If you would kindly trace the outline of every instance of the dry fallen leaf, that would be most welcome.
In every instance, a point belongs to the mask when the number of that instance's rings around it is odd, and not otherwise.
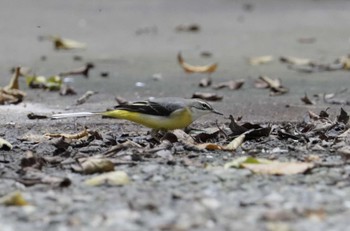
[[[31,151],[27,151],[25,154],[25,155],[21,160],[21,161],[20,165],[23,171],[25,168],[29,168],[41,170],[41,169],[46,162],[45,159],[35,154]]]
[[[231,151],[237,150],[236,149],[241,146],[244,141],[246,135],[244,133],[240,135],[233,140],[227,145],[223,148],[226,150]]]
[[[82,75],[86,78],[90,77],[89,76],[89,73],[90,69],[94,68],[94,64],[92,63],[86,63],[84,66],[70,71],[60,73],[59,75],[63,77],[64,76]]]
[[[139,144],[133,141],[129,140],[125,141],[127,142],[116,144],[118,145],[113,146],[108,150],[104,153],[103,152],[103,156],[108,157],[110,157],[123,150],[136,148],[137,149],[141,148],[143,147]]]
[[[242,164],[243,167],[250,170],[255,173],[267,174],[274,175],[287,175],[303,173],[308,170],[314,167],[314,163],[294,162],[283,162],[285,163],[275,161],[268,164]]]
[[[12,150],[13,146],[7,141],[1,138],[0,139],[0,150],[5,150],[9,151],[7,150]]]
[[[339,117],[338,115],[337,117],[337,121],[345,124],[346,125],[349,121],[350,116],[348,114],[342,107],[341,110]]]
[[[6,206],[24,206],[28,205],[28,203],[24,198],[21,192],[17,191],[10,193],[0,198],[0,204],[2,204]]]
[[[197,92],[192,95],[192,98],[197,98],[209,101],[221,101],[223,98],[223,96],[220,96],[215,93],[209,93],[201,92]]]
[[[307,105],[313,105],[316,103],[314,101],[310,100],[306,93],[305,92],[305,96],[301,98],[301,101],[305,103]]]
[[[266,64],[273,61],[273,56],[269,55],[267,55],[265,56],[253,57],[249,59],[250,66],[251,65],[255,66],[257,65]]]
[[[212,73],[215,71],[216,71],[218,64],[216,63],[204,66],[197,66],[186,63],[183,59],[181,53],[180,54],[179,52],[177,57],[180,65],[184,70],[187,73]]]
[[[259,79],[263,81],[267,84],[271,91],[270,95],[272,96],[284,94],[288,92],[289,90],[287,88],[283,87],[280,80],[278,79],[272,79],[266,76],[260,76]]]
[[[51,36],[41,36],[40,35],[39,40],[49,40],[53,42],[54,49],[59,50],[63,50],[80,49],[84,49],[86,48],[86,44],[74,40],[58,37],[60,36],[55,36],[49,35]]]
[[[286,56],[282,56],[281,58],[280,56],[280,61],[284,63],[295,65],[311,65],[314,63],[309,59],[304,58],[290,57]]]
[[[245,80],[241,79],[239,80],[232,80],[225,82],[219,83],[213,86],[214,89],[220,89],[228,87],[231,90],[237,90],[241,88],[245,82]]]
[[[128,174],[123,171],[112,171],[114,172],[105,173],[91,178],[86,180],[84,183],[87,185],[92,186],[108,185],[113,186],[120,186],[125,185],[130,183],[130,180]]]
[[[248,156],[242,156],[244,157],[240,157],[236,158],[233,160],[226,163],[225,162],[224,168],[242,168],[244,163],[251,163],[255,164],[270,163],[271,161],[266,159],[256,158]]]
[[[314,163],[298,162],[284,162],[272,161],[265,159],[256,158],[250,157],[240,157],[230,162],[226,163],[224,167],[227,168],[235,167],[236,168],[245,168],[250,170],[255,173],[263,174],[278,175],[288,175],[302,173],[314,167]]]
[[[97,173],[114,171],[114,165],[110,160],[102,158],[92,157],[88,157],[90,158],[84,158],[77,161],[78,163],[71,166],[74,171],[77,172],[86,174],[90,174]]]
[[[80,139],[85,137],[89,135],[89,133],[85,127],[84,130],[78,133],[74,134],[54,133],[56,134],[47,133],[44,135],[52,138],[60,138],[62,137],[68,139]]]
[[[84,93],[84,95],[80,97],[80,98],[76,100],[76,105],[80,105],[85,103],[91,96],[96,94],[99,92],[91,91],[86,91],[88,92]]]
[[[198,149],[203,150],[201,149],[212,150],[221,150],[223,149],[220,145],[212,143],[200,143],[202,144],[197,144],[195,145]]]
[[[20,69],[21,68],[17,67],[12,77],[11,78],[10,83],[6,86],[4,88],[0,89],[0,105],[7,104],[16,104],[22,102],[22,101],[26,94],[23,91],[19,90],[19,85],[18,81],[20,74]]]

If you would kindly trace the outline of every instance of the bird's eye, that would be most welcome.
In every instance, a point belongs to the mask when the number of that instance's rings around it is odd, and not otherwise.
[[[202,103],[202,108],[205,110],[210,110],[211,108],[208,104]]]

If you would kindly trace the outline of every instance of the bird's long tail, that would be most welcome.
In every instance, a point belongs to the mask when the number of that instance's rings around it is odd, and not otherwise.
[[[101,115],[101,113],[99,112],[73,112],[75,113],[69,113],[55,114],[51,115],[51,118],[54,119],[71,118],[74,117],[88,117],[92,116]]]

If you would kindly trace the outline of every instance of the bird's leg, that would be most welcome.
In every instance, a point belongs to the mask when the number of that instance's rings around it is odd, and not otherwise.
[[[156,129],[152,129],[150,134],[152,138],[157,139],[155,140],[159,141],[159,136],[158,138],[159,133],[157,132],[160,130]]]
[[[152,129],[150,135],[151,135],[151,139],[152,138],[158,142],[159,143],[161,143],[161,140],[166,133],[167,131],[164,129]]]

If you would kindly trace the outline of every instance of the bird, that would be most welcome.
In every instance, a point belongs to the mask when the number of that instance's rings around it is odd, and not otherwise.
[[[57,119],[73,117],[83,117],[99,115],[106,117],[128,120],[152,129],[152,131],[165,131],[185,128],[201,116],[212,113],[220,115],[224,115],[217,111],[206,101],[199,99],[188,99],[176,97],[163,97],[161,98],[154,98],[143,101],[137,101],[119,105],[112,110],[100,112],[79,112],[56,114],[51,115],[51,119]]]

